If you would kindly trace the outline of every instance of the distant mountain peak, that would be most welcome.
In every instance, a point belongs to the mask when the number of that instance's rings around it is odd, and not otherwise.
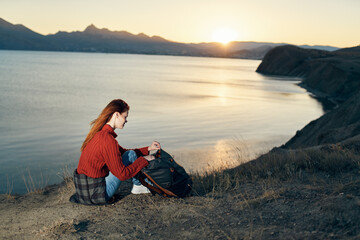
[[[98,29],[94,24],[90,24],[85,30],[89,30]]]
[[[149,38],[149,36],[143,33],[140,33],[136,35],[139,37],[145,38]]]
[[[92,24],[87,27],[86,28],[84,31],[84,32],[91,33],[96,33],[102,30],[102,29],[97,28],[94,24]]]
[[[131,37],[136,36],[126,31],[110,31],[110,30],[106,28],[101,28],[103,29],[98,28],[93,24],[91,24],[83,31],[84,33],[101,35],[114,36]]]

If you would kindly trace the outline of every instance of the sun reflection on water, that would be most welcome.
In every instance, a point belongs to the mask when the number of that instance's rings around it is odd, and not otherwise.
[[[224,85],[223,87],[219,88],[219,93],[218,91],[217,96],[223,106],[225,106],[227,103],[227,89]]]
[[[254,159],[261,154],[262,154],[271,149],[272,145],[272,141],[263,141],[234,139],[220,140],[212,147],[197,149],[184,149],[170,150],[176,161],[183,166],[184,166],[187,171],[191,173],[202,173],[232,168]]]

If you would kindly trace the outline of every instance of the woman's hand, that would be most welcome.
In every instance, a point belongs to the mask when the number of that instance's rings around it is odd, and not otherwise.
[[[143,157],[148,161],[151,161],[155,159],[155,156],[151,155],[148,155],[146,156]]]
[[[154,150],[158,150],[161,149],[161,146],[159,142],[155,141],[153,141],[151,145],[148,147],[148,151]]]

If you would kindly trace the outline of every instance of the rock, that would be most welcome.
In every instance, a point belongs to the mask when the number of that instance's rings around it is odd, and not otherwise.
[[[302,85],[317,95],[330,98],[339,101],[344,101],[359,91],[360,87],[360,46],[346,51],[342,49],[337,51],[332,52],[310,49],[305,49],[290,45],[275,47],[267,53],[256,71],[263,74],[280,75],[299,77],[303,78]]]

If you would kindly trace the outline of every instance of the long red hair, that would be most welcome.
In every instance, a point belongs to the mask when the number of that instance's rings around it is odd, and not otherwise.
[[[109,122],[114,112],[119,112],[120,114],[124,112],[129,111],[130,108],[128,104],[124,101],[120,99],[114,99],[106,106],[98,117],[98,118],[94,120],[90,123],[91,129],[82,145],[81,150],[82,152],[86,146],[91,140],[95,135],[96,133],[100,131],[107,122]]]

